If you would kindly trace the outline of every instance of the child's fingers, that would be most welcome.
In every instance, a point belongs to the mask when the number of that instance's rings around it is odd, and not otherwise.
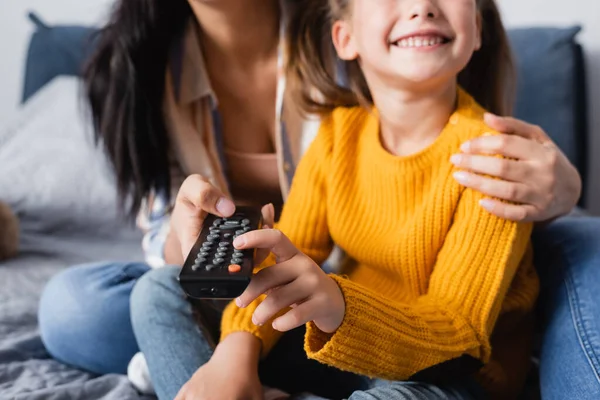
[[[275,319],[272,324],[273,329],[281,332],[285,332],[294,329],[307,323],[315,319],[316,312],[315,307],[317,307],[315,300],[309,300],[291,309],[283,315]]]
[[[255,265],[259,265],[268,257],[270,253],[270,249],[262,249],[258,248],[260,249],[256,249],[255,256]],[[262,229],[271,229],[271,225],[263,225]]]
[[[276,264],[278,265],[266,268],[260,271],[254,276],[246,289],[236,300],[237,306],[242,308],[247,306],[255,300],[261,295],[274,288],[288,284],[297,278],[298,274],[295,268],[289,268],[284,264]]]
[[[265,225],[269,225],[267,226],[273,227],[275,222],[275,211],[274,207],[272,203],[270,203],[262,207],[261,212],[264,226]]]
[[[274,229],[264,229],[249,232],[236,238],[233,243],[236,249],[268,249],[276,255],[279,262],[284,262],[290,259],[299,253],[297,249],[281,231]]]
[[[270,292],[267,296],[254,311],[252,320],[255,324],[260,326],[264,324],[285,308],[292,306],[293,304],[302,303],[310,294],[299,280],[295,280]]]

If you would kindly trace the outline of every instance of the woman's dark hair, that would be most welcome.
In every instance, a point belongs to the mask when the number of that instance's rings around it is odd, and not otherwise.
[[[116,174],[117,185],[122,208],[129,203],[127,211],[130,217],[138,213],[143,201],[154,188],[170,184],[168,152],[169,145],[163,108],[163,99],[169,54],[173,42],[182,35],[192,12],[187,0],[118,0],[113,9],[109,21],[99,34],[96,50],[84,71],[85,89],[91,108],[91,113],[96,140],[102,143]]]
[[[288,27],[288,65],[290,81],[301,109],[308,113],[327,114],[337,107],[369,106],[374,103],[358,61],[340,61],[335,55],[331,38],[332,23],[348,15],[352,0],[306,0],[291,11]],[[475,53],[468,64],[458,77],[458,82],[479,103],[490,112],[501,115],[511,114],[515,87],[515,77],[513,60],[507,36],[501,20],[499,11],[494,0],[475,0],[482,20],[482,42],[481,49]],[[339,81],[339,66],[347,80],[343,86]]]

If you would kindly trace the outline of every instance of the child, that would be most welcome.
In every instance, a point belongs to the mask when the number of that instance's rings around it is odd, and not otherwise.
[[[235,247],[269,249],[277,258],[277,264],[259,271],[244,294],[225,309],[222,325],[222,344],[234,333],[256,337],[265,357],[283,333],[306,324],[305,349],[307,356],[335,368],[389,381],[382,385],[400,398],[417,398],[420,389],[411,389],[411,380],[438,383],[439,391],[431,390],[426,398],[474,398],[473,392],[445,390],[446,385],[473,376],[489,397],[505,399],[516,397],[523,385],[529,364],[531,331],[530,316],[539,290],[529,241],[532,225],[503,220],[483,211],[479,203],[486,200],[474,190],[461,188],[451,176],[457,172],[450,159],[465,141],[488,133],[481,104],[495,113],[506,113],[506,81],[509,56],[506,37],[493,0],[307,0],[289,27],[297,41],[290,50],[290,62],[297,75],[301,99],[307,110],[326,114],[319,133],[299,165],[277,229],[251,232],[236,239]],[[325,262],[335,242],[357,263],[329,276],[317,266]],[[344,61],[348,85],[341,87],[330,67],[326,37],[330,31],[337,56]]]

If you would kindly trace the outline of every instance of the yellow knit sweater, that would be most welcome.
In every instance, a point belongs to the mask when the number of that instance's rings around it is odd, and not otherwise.
[[[475,376],[494,397],[511,398],[519,391],[527,372],[531,333],[530,315],[538,293],[538,280],[533,266],[530,240],[532,224],[511,222],[488,214],[478,204],[482,194],[459,186],[451,176],[456,170],[449,160],[463,142],[491,131],[483,122],[483,109],[465,92],[459,89],[457,109],[435,142],[423,151],[407,157],[396,157],[382,147],[379,136],[379,123],[376,114],[361,108],[340,108],[324,121],[318,135],[299,165],[278,226],[298,248],[318,263],[324,262],[335,243],[357,262],[352,267],[333,277],[340,286],[346,302],[344,322],[334,334],[324,334],[310,322],[307,326],[305,349],[308,357],[341,369],[368,376],[394,380],[406,380],[431,367],[467,355],[486,364]],[[230,303],[225,311],[222,324],[222,338],[234,331],[248,331],[261,339],[265,355],[281,335],[268,324],[258,327],[252,324],[251,317],[260,299],[243,310]]]

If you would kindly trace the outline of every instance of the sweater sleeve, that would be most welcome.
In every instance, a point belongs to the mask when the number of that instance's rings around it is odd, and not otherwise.
[[[471,356],[485,363],[489,360],[491,351],[490,338],[512,280],[528,248],[532,225],[528,223],[516,223],[496,217],[484,211],[478,204],[483,195],[467,188],[463,193],[455,211],[454,221],[438,254],[430,279],[427,293],[409,304],[394,301],[342,277],[333,276],[342,290],[346,304],[345,320],[334,334],[324,334],[312,323],[308,323],[305,344],[306,353],[310,358],[359,374],[393,380],[407,380],[418,372],[465,355]]]
[[[276,227],[284,233],[299,250],[313,259],[316,263],[321,264],[325,261],[331,252],[333,246],[327,224],[326,179],[332,148],[332,125],[329,119],[325,119],[322,124],[318,134],[299,164],[295,174],[289,196],[284,206],[281,217]],[[230,333],[241,331],[250,332],[262,341],[262,357],[266,356],[280,337],[281,333],[273,329],[271,324],[274,319],[288,310],[284,310],[274,318],[262,326],[258,327],[252,323],[252,315],[259,304],[263,301],[265,296],[261,296],[246,308],[240,309],[232,301],[226,308],[223,315],[221,326],[221,341]],[[267,260],[258,268],[271,267],[275,264],[275,258],[272,253]]]

